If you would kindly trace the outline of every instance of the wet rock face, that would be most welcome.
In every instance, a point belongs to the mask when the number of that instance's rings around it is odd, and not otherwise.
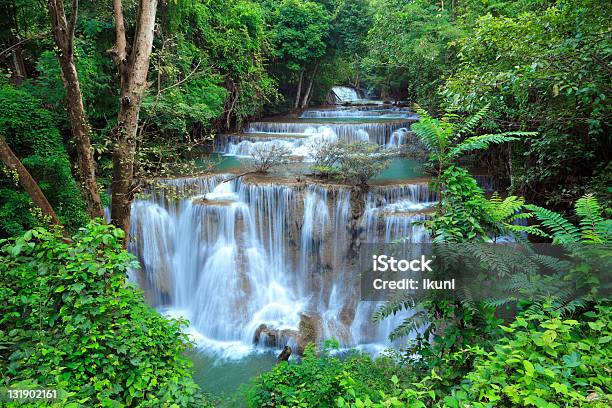
[[[313,313],[305,313],[301,315],[298,331],[296,352],[298,355],[302,355],[306,346],[311,343],[316,344],[322,340],[323,334],[322,320],[320,315]]]

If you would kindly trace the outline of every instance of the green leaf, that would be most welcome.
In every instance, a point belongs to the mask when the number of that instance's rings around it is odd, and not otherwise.
[[[523,363],[523,365],[525,369],[525,374],[530,377],[533,377],[534,375],[535,369],[533,365],[530,361],[526,360],[524,360]]]

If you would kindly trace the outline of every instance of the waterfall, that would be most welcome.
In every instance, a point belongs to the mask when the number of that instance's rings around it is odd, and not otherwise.
[[[334,86],[331,91],[335,96],[340,103],[347,103],[358,101],[361,99],[357,91],[353,88],[342,86]]]
[[[304,127],[303,133],[293,133],[289,131],[284,132],[280,131],[271,133],[279,133],[274,137],[266,136],[262,137],[253,133],[265,133],[263,132],[252,132],[251,134],[233,135],[226,137],[223,143],[216,148],[227,155],[244,156],[252,156],[258,148],[268,149],[274,146],[284,148],[290,152],[292,156],[301,157],[306,157],[323,143],[336,141],[339,138],[332,128],[325,126],[315,127],[311,126]],[[284,130],[282,125],[280,130]],[[360,134],[362,138],[364,134]]]
[[[227,154],[238,155],[248,155],[256,144],[274,144],[287,147],[298,156],[305,156],[308,146],[316,145],[322,141],[342,140],[347,142],[362,141],[367,141],[384,146],[388,144],[393,133],[400,129],[409,128],[411,122],[406,120],[392,120],[394,121],[363,123],[337,123],[315,124],[311,123],[253,122],[247,128],[246,133],[239,135],[229,135],[221,138],[216,147],[217,151]]]
[[[405,128],[402,128],[397,130],[392,133],[389,141],[386,145],[387,148],[399,148],[403,145],[404,145],[407,137],[409,133],[409,130]]]
[[[417,119],[416,115],[405,108],[385,107],[387,108],[375,108],[364,106],[366,107],[352,107],[344,109],[339,108],[315,110],[305,110],[300,116],[300,118],[310,119],[319,118],[360,118],[371,119],[375,118],[384,119]]]
[[[438,199],[425,183],[409,183],[372,186],[367,194],[352,191],[347,185],[307,184],[300,177],[278,180],[271,177],[236,178],[218,174],[201,177],[157,180],[145,195],[133,203],[131,232],[134,239],[128,248],[141,260],[142,270],[129,274],[143,289],[152,305],[173,316],[181,316],[190,320],[189,333],[201,349],[224,358],[239,358],[249,353],[288,344],[299,349],[307,342],[335,338],[345,347],[356,347],[376,351],[389,346],[388,335],[410,312],[401,313],[380,323],[371,323],[371,316],[378,303],[359,301],[360,283],[359,249],[362,243],[387,243],[402,239],[412,242],[426,242],[430,239],[421,223]],[[214,149],[221,154],[251,157],[261,148],[282,147],[304,161],[325,142],[369,141],[388,148],[406,147],[408,130],[417,117],[405,108],[364,104],[306,111],[300,117],[250,123],[244,132],[217,138]],[[355,90],[338,88],[343,98],[359,98]]]
[[[255,332],[262,325],[288,335],[297,332],[303,313],[315,316],[323,336],[338,338],[345,347],[371,344],[386,345],[390,322],[375,326],[370,320],[373,305],[369,302],[357,302],[358,272],[346,259],[348,248],[348,223],[351,212],[350,190],[336,186],[294,184],[250,183],[239,179],[222,183],[219,175],[204,178],[161,181],[157,190],[151,192],[150,198],[138,200],[133,205],[132,230],[136,238],[129,249],[144,261],[139,280],[155,306],[173,311],[190,320],[195,340],[203,349],[229,357],[238,357],[258,349],[253,343]],[[373,242],[390,242],[396,238],[407,237],[415,242],[428,240],[422,226],[412,224],[415,219],[423,219],[423,215],[409,215],[406,211],[428,207],[435,199],[424,184],[373,188],[366,198],[366,210],[361,221],[366,226],[364,234]],[[178,191],[178,200],[168,199],[168,189]]]
[[[373,106],[343,106],[332,109],[307,110],[298,118],[280,118],[275,121],[250,122],[243,133],[218,136],[215,142],[215,151],[227,155],[242,157],[252,157],[259,149],[268,150],[273,147],[286,149],[294,157],[307,158],[315,150],[325,142],[341,141],[349,143],[359,141],[375,143],[387,148],[397,148],[405,144],[409,126],[419,118],[405,108]]]

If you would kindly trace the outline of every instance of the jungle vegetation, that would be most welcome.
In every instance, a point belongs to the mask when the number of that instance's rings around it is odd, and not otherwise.
[[[561,283],[580,281],[605,290],[606,263],[612,231],[610,142],[612,58],[612,2],[589,0],[167,0],[62,1],[0,0],[0,388],[12,385],[57,387],[65,390],[56,406],[198,406],[215,405],[194,383],[184,353],[190,344],[179,328],[183,322],[165,319],[147,305],[141,292],[126,282],[126,272],[135,260],[126,252],[132,199],[152,177],[176,175],[222,131],[242,128],[247,120],[324,103],[332,85],[349,85],[391,102],[415,106],[422,120],[412,127],[428,154],[428,166],[442,199],[427,226],[438,244],[488,242],[502,235],[558,245],[575,264],[554,258],[528,258],[553,270],[548,281],[535,283],[528,267],[510,285],[523,299],[392,299],[373,316],[376,321],[409,307],[421,310],[392,333],[399,337],[427,322],[436,322],[408,348],[375,359],[355,352],[342,358],[334,355],[335,342],[308,348],[299,364],[283,362],[257,378],[244,390],[244,399],[251,407],[397,407],[610,406],[612,398],[612,325],[609,292],[593,290],[576,294]],[[486,196],[467,168],[486,167],[502,181],[501,195]],[[345,181],[360,184],[371,171],[350,167],[375,164],[343,158],[339,152]],[[109,226],[102,220],[112,192]],[[503,260],[483,258],[483,267]],[[329,174],[331,165],[317,170]]]

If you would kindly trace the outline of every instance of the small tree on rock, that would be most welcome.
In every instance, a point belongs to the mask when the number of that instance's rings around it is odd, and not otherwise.
[[[262,145],[257,145],[253,148],[252,155],[255,161],[255,172],[260,173],[268,173],[271,169],[288,163],[291,151],[285,147],[272,144],[260,144]]]

